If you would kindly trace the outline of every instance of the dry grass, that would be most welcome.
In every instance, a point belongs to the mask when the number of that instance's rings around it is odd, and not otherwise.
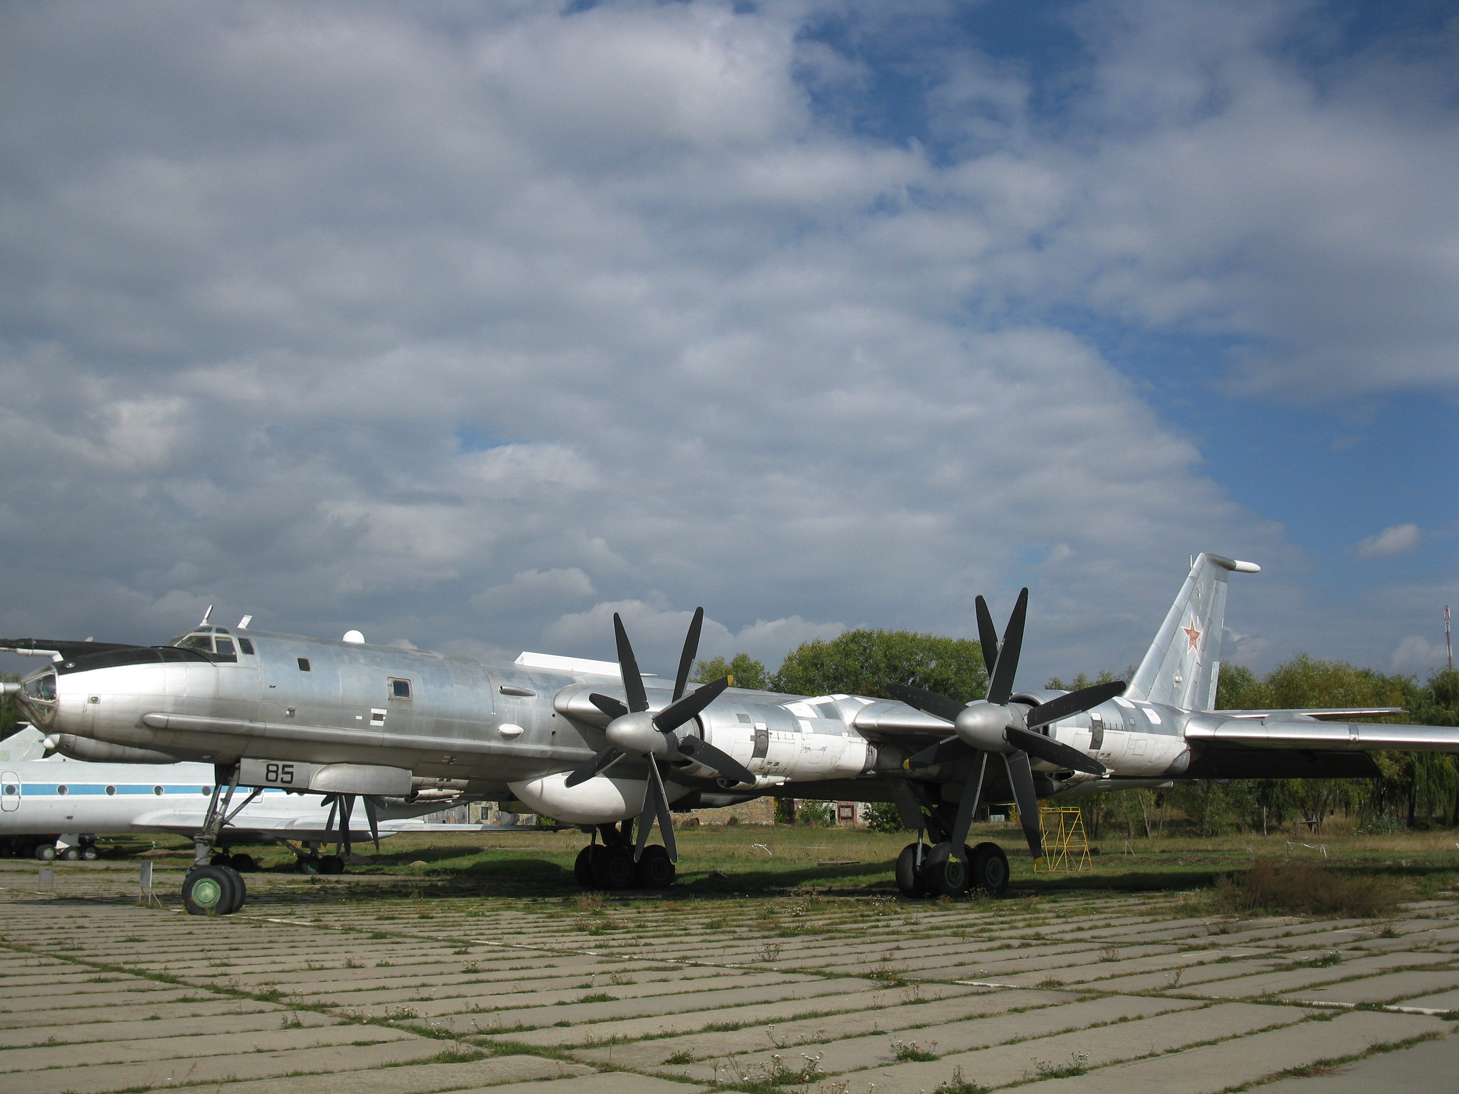
[[[1214,902],[1223,910],[1239,914],[1269,913],[1336,915],[1359,918],[1371,918],[1389,914],[1406,895],[1402,885],[1390,878],[1339,871],[1309,862],[1297,862],[1259,857],[1248,871],[1219,879],[1215,885]]]

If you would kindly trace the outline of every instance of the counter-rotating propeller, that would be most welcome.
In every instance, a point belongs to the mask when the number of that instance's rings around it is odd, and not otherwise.
[[[1103,775],[1105,768],[1086,754],[1032,730],[1090,709],[1124,692],[1126,684],[1119,681],[1086,687],[1035,706],[1011,699],[1026,619],[1028,588],[1022,589],[1000,642],[984,598],[978,595],[976,603],[980,640],[990,679],[986,698],[965,705],[931,691],[894,684],[887,689],[902,702],[952,723],[955,735],[911,757],[909,765],[915,768],[940,764],[980,753],[998,753],[1004,761],[1032,857],[1043,857],[1037,795],[1028,758],[1032,756],[1064,768]],[[950,838],[951,853],[960,857],[978,801],[985,764],[975,764],[965,784]]]
[[[642,812],[638,823],[634,862],[642,857],[652,823],[657,818],[669,859],[676,861],[677,851],[661,765],[683,757],[715,772],[723,779],[754,784],[755,776],[735,759],[696,736],[678,737],[674,731],[705,709],[730,684],[727,676],[685,694],[696,653],[704,616],[703,607],[696,609],[684,645],[670,705],[656,714],[651,714],[643,680],[619,614],[613,614],[620,669],[628,703],[594,692],[588,698],[598,709],[612,718],[605,730],[608,747],[569,775],[564,783],[570,788],[603,773],[628,754],[648,760],[648,775]]]

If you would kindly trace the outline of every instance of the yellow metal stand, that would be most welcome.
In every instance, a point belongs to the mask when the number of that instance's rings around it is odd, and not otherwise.
[[[1040,805],[1040,823],[1045,857],[1034,861],[1034,873],[1074,872],[1092,869],[1088,841],[1079,808],[1054,808]],[[1017,819],[1017,809],[1012,814]]]

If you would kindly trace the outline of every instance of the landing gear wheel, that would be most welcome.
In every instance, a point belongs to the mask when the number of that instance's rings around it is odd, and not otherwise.
[[[633,884],[636,865],[633,860],[632,853],[627,847],[615,846],[605,848],[591,860],[591,870],[595,887],[603,890],[612,891],[627,889]]]
[[[222,852],[211,855],[208,865],[218,867],[229,867],[233,866],[233,856],[225,852]]]
[[[925,889],[916,863],[918,844],[912,843],[903,848],[896,861],[895,876],[898,888],[904,897],[917,898],[925,895]]]
[[[1001,895],[1008,889],[1010,874],[1007,856],[999,846],[990,842],[984,842],[972,849],[972,884],[992,895]]]
[[[34,852],[34,857],[38,860],[45,862],[55,861],[56,853],[54,846],[50,845],[42,845],[37,847]]]
[[[635,887],[643,889],[663,889],[672,885],[675,875],[675,866],[666,849],[661,845],[651,845],[646,847],[635,869],[634,880]]]
[[[310,855],[298,860],[298,871],[303,874],[314,875],[321,873],[321,861],[319,857],[314,855]]]
[[[250,855],[246,853],[235,853],[231,856],[233,869],[240,872],[255,872],[258,868],[256,860]]]
[[[65,861],[76,861],[80,859],[80,850],[75,847],[67,847],[60,853],[59,857]]]
[[[338,875],[345,873],[345,864],[344,859],[337,855],[326,855],[319,860],[319,873],[327,875]]]
[[[602,850],[601,845],[591,844],[582,848],[575,861],[573,869],[575,878],[579,885],[584,889],[590,890],[596,888],[592,872],[592,862]]]
[[[231,910],[236,891],[228,872],[222,867],[208,865],[194,867],[185,878],[182,888],[182,899],[187,912],[192,915],[226,914]]]
[[[964,891],[967,873],[965,865],[951,854],[951,845],[945,841],[933,846],[924,856],[922,871],[922,882],[931,896],[957,896]]]
[[[235,867],[222,867],[223,871],[227,876],[232,889],[232,898],[226,910],[220,910],[219,914],[232,914],[242,908],[247,899],[247,888],[244,880]]]
[[[973,868],[975,861],[973,848],[965,843],[963,849],[964,862],[966,869],[966,875],[964,885],[964,892],[969,892],[977,887]]]
[[[82,860],[89,861],[95,861],[98,857],[98,852],[94,846],[86,846],[81,849],[80,856]]]

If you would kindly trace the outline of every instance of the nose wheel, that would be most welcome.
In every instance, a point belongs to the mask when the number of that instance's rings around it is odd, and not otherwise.
[[[192,915],[228,915],[240,909],[246,900],[246,885],[240,873],[231,866],[209,865],[193,866],[185,878],[182,889],[182,899],[187,912]]]

